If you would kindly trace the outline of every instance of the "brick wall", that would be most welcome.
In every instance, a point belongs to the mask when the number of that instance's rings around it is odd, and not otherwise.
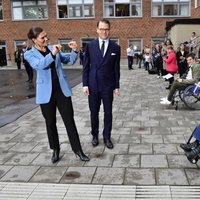
[[[40,26],[44,28],[50,38],[51,43],[57,43],[59,39],[72,38],[79,42],[80,38],[87,37],[96,37],[96,25],[97,21],[103,17],[103,1],[95,0],[95,19],[83,19],[75,20],[57,19],[56,14],[56,0],[48,0],[48,10],[49,16],[48,20],[40,20],[36,21],[32,20],[24,21],[12,21],[11,12],[11,8],[10,1],[3,0],[3,12],[4,20],[0,22],[0,40],[6,41],[7,54],[10,54],[12,59],[14,54],[14,40],[25,40],[27,37],[27,33],[30,27],[35,26]],[[166,21],[172,21],[177,18],[151,18],[151,0],[143,0],[143,18],[125,18],[121,19],[117,18],[113,19],[110,19],[111,25],[111,37],[118,38],[121,47],[122,53],[122,57],[126,57],[126,50],[128,43],[128,37],[139,37],[143,38],[143,44],[150,44],[150,42],[152,37],[161,37],[165,36],[165,31]],[[191,6],[191,18],[196,18],[200,16],[200,8],[194,9],[194,1],[192,1]]]

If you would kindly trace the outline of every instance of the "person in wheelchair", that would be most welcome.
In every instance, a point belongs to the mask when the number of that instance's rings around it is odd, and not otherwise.
[[[172,103],[173,97],[176,91],[178,90],[182,90],[186,88],[190,85],[193,85],[195,82],[200,81],[200,63],[195,62],[195,55],[192,53],[191,53],[187,55],[187,63],[189,67],[188,73],[187,74],[185,78],[180,77],[175,80],[172,85],[170,89],[170,91],[167,98],[161,98],[160,104],[166,105],[170,105]]]

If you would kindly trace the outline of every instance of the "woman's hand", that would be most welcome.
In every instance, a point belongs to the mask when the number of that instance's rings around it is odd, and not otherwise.
[[[53,45],[53,48],[52,53],[54,57],[61,49],[63,47],[59,44],[55,44],[57,45]]]

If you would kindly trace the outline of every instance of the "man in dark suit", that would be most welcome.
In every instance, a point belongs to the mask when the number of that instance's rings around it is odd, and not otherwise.
[[[86,48],[83,66],[83,91],[84,95],[88,96],[90,113],[91,115],[91,133],[93,137],[92,141],[92,145],[95,147],[99,144],[99,140],[98,136],[99,132],[99,114],[101,102],[102,100],[104,111],[104,123],[103,136],[104,142],[107,148],[111,149],[113,148],[113,144],[111,140],[112,120],[112,111],[113,95],[118,96],[120,95],[119,89],[120,69],[120,46],[115,43],[109,39],[110,27],[110,22],[104,18],[97,23],[97,27],[98,39],[95,40],[89,43]]]

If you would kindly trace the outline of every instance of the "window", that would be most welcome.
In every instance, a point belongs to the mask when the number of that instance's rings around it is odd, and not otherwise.
[[[62,52],[66,53],[70,53],[71,51],[71,49],[68,45],[68,43],[73,39],[70,38],[66,38],[68,39],[60,39],[59,42],[59,44],[63,47],[61,48]]]
[[[75,0],[77,1],[71,0],[57,0],[58,19],[59,18],[90,18],[94,17],[94,0]]]
[[[24,48],[23,47],[23,43],[28,41],[26,40],[16,40],[15,43],[14,47],[15,45],[15,50],[20,49]]]
[[[141,17],[142,15],[142,0],[104,0],[104,17],[137,17]]]
[[[3,16],[2,7],[2,0],[0,0],[0,20],[3,20]]]
[[[0,66],[6,66],[7,64],[7,57],[10,61],[10,55],[6,55],[6,45],[5,41],[1,41],[0,39]]]
[[[195,8],[200,7],[200,0],[195,0]]]
[[[142,52],[143,48],[143,43],[142,45],[143,41],[142,38],[129,38],[128,41],[128,47],[131,43],[133,46],[133,48],[135,52],[136,53],[140,54]]]
[[[45,0],[30,1],[26,0],[18,1],[12,0],[12,8],[13,20],[30,20],[47,19],[48,17],[47,1]]]
[[[181,17],[185,16],[189,16],[190,4],[190,0],[152,0],[152,16],[155,17],[172,17],[176,16],[176,17],[180,16]]]
[[[165,41],[165,37],[156,37],[151,39],[151,44],[152,46],[158,44],[160,44]]]

